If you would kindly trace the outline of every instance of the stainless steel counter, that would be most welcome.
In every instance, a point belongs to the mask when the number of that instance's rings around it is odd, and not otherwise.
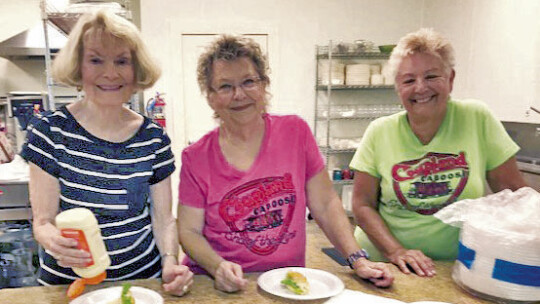
[[[0,181],[0,220],[28,220],[32,217],[29,199],[28,181]]]
[[[522,171],[531,173],[538,174],[540,175],[540,159],[531,159],[528,161],[518,157],[518,168]]]

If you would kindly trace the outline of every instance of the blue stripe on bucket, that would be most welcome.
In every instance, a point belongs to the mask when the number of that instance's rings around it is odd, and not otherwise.
[[[529,286],[533,286],[540,287],[540,266],[535,266],[520,264],[498,259],[496,259],[492,275],[493,278],[503,281],[516,284]]]
[[[466,267],[469,269],[471,268],[473,261],[474,263],[476,253],[474,249],[469,248],[464,245],[463,245],[460,240],[459,245],[459,250],[457,259]]]

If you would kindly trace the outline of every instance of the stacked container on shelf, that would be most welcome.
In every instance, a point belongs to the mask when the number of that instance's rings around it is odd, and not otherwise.
[[[352,173],[348,166],[353,155],[360,143],[363,133],[371,121],[379,117],[392,114],[403,110],[394,91],[393,79],[388,73],[387,62],[389,54],[380,52],[373,43],[367,40],[359,40],[353,43],[343,43],[333,46],[331,40],[328,45],[316,46],[316,63],[317,75],[315,109],[315,134],[322,152],[325,155],[330,176],[333,180],[336,189],[341,195],[346,210],[350,211],[350,201],[352,190]]]

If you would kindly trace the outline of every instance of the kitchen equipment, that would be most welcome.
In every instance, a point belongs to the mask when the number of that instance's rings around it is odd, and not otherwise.
[[[44,111],[47,103],[46,99],[47,95],[43,93],[38,93],[24,92],[20,94],[16,92],[12,92],[7,96],[8,110],[9,117],[16,117],[20,127],[22,130],[26,130],[30,120],[34,115]]]
[[[24,180],[20,181],[0,181],[0,219],[5,220],[27,220],[31,218],[31,209],[29,201],[28,185],[28,181]],[[4,166],[9,164],[3,164]]]
[[[384,85],[384,80],[378,79],[379,85],[370,85],[370,75],[375,74],[381,74],[388,59],[388,54],[380,53],[373,42],[366,40],[356,40],[354,52],[341,53],[330,40],[328,45],[316,46],[317,54],[315,58],[316,63],[317,81],[315,85],[315,112],[314,133],[330,174],[335,191],[341,196],[343,186],[351,183],[353,181],[333,178],[333,168],[345,167],[353,156],[365,130],[371,121],[381,116],[391,114],[385,112],[379,107],[375,108],[370,105],[398,104],[399,101],[391,86]]]
[[[30,223],[23,221],[5,222],[0,223],[0,288],[9,287],[37,286],[36,275],[36,269],[38,264],[37,249],[37,244],[34,240],[32,235]]]

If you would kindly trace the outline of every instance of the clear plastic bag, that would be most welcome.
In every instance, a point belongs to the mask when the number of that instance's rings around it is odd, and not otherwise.
[[[506,190],[480,198],[463,200],[448,206],[436,213],[435,217],[446,223],[457,227],[461,227],[459,255],[453,270],[453,278],[455,282],[466,290],[476,295],[501,303],[531,303],[540,300],[540,222],[540,194],[531,188],[525,187],[514,192]]]

